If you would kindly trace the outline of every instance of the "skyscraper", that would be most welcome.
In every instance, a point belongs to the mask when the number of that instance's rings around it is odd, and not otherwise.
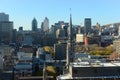
[[[49,20],[46,16],[43,23],[43,28],[42,26],[43,30],[44,32],[45,30],[45,32],[49,30]]]
[[[37,31],[37,20],[34,18],[32,21],[32,31]]]
[[[0,23],[0,41],[7,43],[10,43],[12,41],[13,33],[13,22],[7,21],[3,21],[1,22]]]
[[[9,21],[9,15],[4,13],[0,13],[0,22],[3,21]]]
[[[4,13],[0,13],[0,41],[6,43],[7,44],[11,42],[12,42],[13,34],[13,22],[11,21],[9,21],[9,15]]]
[[[90,34],[91,30],[91,18],[85,18],[84,23],[84,35],[86,35]]]

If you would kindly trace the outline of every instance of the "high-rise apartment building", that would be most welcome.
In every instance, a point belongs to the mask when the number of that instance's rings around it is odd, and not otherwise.
[[[32,31],[37,31],[37,20],[34,18],[32,21]]]
[[[90,34],[91,30],[91,18],[85,18],[84,23],[84,35],[86,35]]]
[[[49,30],[49,20],[46,16],[42,24],[42,30],[46,32],[47,31]]]
[[[4,13],[0,13],[0,42],[8,43],[12,42],[13,36],[13,22],[9,21],[9,15]]]
[[[53,36],[55,36],[57,39],[56,35],[57,36],[56,32],[59,32],[59,30],[62,30],[63,34],[62,32],[62,36],[64,33],[64,37],[68,37],[68,31],[69,23],[62,21],[58,21],[58,23],[56,23],[53,25],[52,25],[51,29]],[[61,34],[60,33],[60,35],[61,35]]]
[[[3,21],[9,21],[9,15],[4,13],[0,13],[0,22]]]
[[[2,41],[8,43],[12,41],[13,33],[13,22],[7,21],[3,22],[0,22],[0,41]]]

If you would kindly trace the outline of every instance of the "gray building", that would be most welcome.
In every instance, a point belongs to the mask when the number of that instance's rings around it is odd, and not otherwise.
[[[19,31],[23,31],[23,27],[21,25],[19,28]]]
[[[84,23],[84,34],[86,35],[90,34],[91,30],[91,18],[85,18]]]
[[[54,45],[55,57],[56,60],[62,60],[66,59],[66,50],[67,44],[65,43],[59,43]]]
[[[57,29],[56,33],[56,37],[57,39],[62,38],[66,37],[65,36],[65,32],[64,29]]]
[[[8,43],[12,41],[13,33],[13,22],[7,21],[1,21],[0,24],[0,41],[3,41]]]
[[[0,71],[3,70],[3,61],[4,63],[3,58],[3,54],[1,49],[0,51]]]
[[[13,22],[9,21],[9,15],[4,13],[0,13],[0,41],[7,43],[11,42],[12,41],[13,33]]]
[[[0,22],[3,21],[9,21],[9,15],[4,13],[0,13]]]
[[[47,32],[49,29],[49,20],[46,16],[44,20],[42,23],[41,27],[44,32]]]
[[[37,20],[34,18],[32,21],[32,31],[37,31]]]
[[[51,29],[53,36],[57,38],[56,36],[58,35],[56,33],[58,29],[62,31],[63,31],[64,35],[64,37],[68,37],[68,31],[69,23],[62,21],[58,21],[58,23],[56,23],[53,25],[52,25]],[[60,35],[61,35],[61,34],[60,33]],[[63,35],[63,34],[62,33],[62,35]]]

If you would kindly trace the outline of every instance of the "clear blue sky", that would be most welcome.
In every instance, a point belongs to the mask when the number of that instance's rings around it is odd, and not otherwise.
[[[8,14],[9,14],[11,22],[12,21],[14,21],[14,28],[18,29],[19,26],[23,26],[25,30],[26,29],[29,30],[31,29],[31,22],[34,16],[37,20],[39,25],[38,27],[40,27],[41,23],[44,19],[44,17],[48,17],[50,22],[50,25],[54,24],[56,22],[63,20],[67,22],[69,22],[69,13],[70,13],[69,9],[71,8],[72,10],[72,14],[73,24],[78,24],[82,23],[83,26],[84,22],[84,18],[88,17],[92,18],[92,25],[96,24],[96,22],[99,22],[101,25],[106,24],[117,22],[120,22],[120,0],[0,0],[0,12],[4,12]]]

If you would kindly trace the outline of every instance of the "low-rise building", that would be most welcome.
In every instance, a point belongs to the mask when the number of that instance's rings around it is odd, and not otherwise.
[[[66,68],[64,71],[63,75],[61,75],[57,77],[58,80],[115,80],[116,79],[116,80],[119,80],[120,79],[119,75],[120,75],[120,64],[119,61],[114,61],[114,62],[106,62],[106,60],[103,59],[102,60],[98,58],[97,59],[92,59],[91,57],[88,57],[88,55],[84,55],[84,54],[79,55],[79,57],[77,55],[76,58],[78,58],[78,61],[75,60],[76,61],[70,62],[70,64]],[[80,58],[80,57],[85,57],[85,58]],[[79,58],[82,60],[79,60]]]
[[[32,57],[33,53],[27,53],[21,52],[17,52],[18,62],[32,62]]]
[[[10,56],[11,54],[14,50],[13,48],[8,45],[0,45],[0,51],[2,51],[2,55],[5,56]]]
[[[116,52],[116,53],[120,54],[120,40],[116,40],[113,42],[113,46]]]
[[[21,63],[17,63],[14,67],[14,80],[18,80],[20,78],[18,77],[27,76],[32,76],[32,63],[26,62],[19,62]]]
[[[83,43],[84,41],[84,35],[82,34],[76,34],[76,42],[79,43]]]

